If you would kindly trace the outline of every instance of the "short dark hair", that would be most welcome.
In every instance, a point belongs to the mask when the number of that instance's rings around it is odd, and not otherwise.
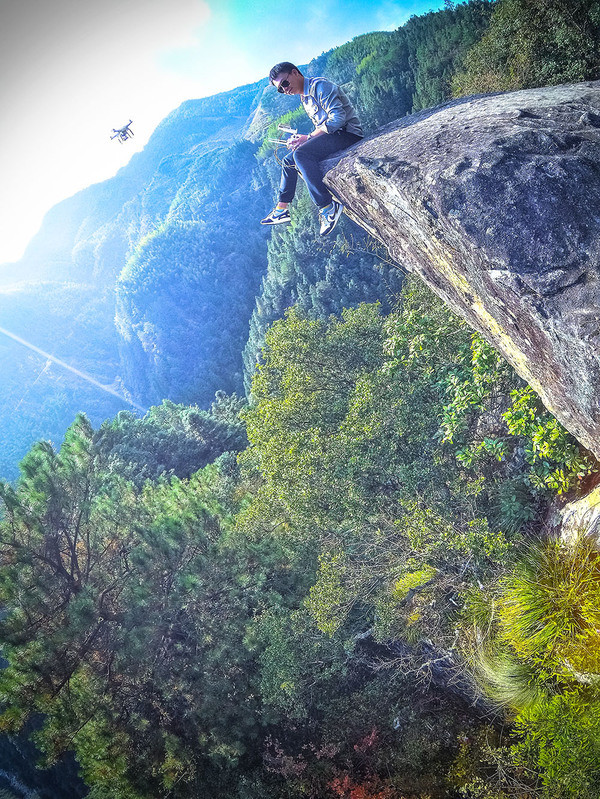
[[[302,75],[301,71],[297,66],[290,62],[282,62],[275,65],[270,71],[269,76],[269,80],[271,84],[280,74],[285,72],[290,73],[295,69],[301,75]]]

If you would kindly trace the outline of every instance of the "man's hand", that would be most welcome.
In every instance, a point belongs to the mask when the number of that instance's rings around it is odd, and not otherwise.
[[[294,150],[303,144],[308,140],[309,136],[305,134],[295,134],[287,141],[287,145],[288,149]]]

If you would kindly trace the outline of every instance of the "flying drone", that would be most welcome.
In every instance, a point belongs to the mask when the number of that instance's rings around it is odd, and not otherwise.
[[[113,135],[109,138],[113,139],[117,138],[121,144],[134,135],[129,126],[132,124],[131,118],[126,125],[119,129],[113,129]]]

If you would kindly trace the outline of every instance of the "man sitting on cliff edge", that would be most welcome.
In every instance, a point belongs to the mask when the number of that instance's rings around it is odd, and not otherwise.
[[[346,148],[360,140],[363,136],[361,125],[357,115],[345,94],[339,86],[322,77],[306,78],[295,65],[289,62],[282,62],[272,68],[269,75],[270,82],[277,88],[278,92],[290,95],[299,95],[305,110],[315,127],[309,135],[297,134],[291,137],[287,144],[290,151],[282,160],[282,171],[279,194],[279,201],[273,211],[260,222],[266,226],[291,222],[288,206],[295,196],[298,174],[302,175],[306,183],[310,196],[319,209],[321,236],[327,235],[333,230],[343,210],[343,206],[333,197],[324,183],[319,162],[336,152]]]

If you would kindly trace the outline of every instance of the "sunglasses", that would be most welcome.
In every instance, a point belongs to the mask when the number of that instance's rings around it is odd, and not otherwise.
[[[290,84],[289,80],[285,79],[286,80],[282,80],[276,90],[280,93],[284,93],[284,89],[289,88]],[[289,78],[289,73],[288,76]]]

